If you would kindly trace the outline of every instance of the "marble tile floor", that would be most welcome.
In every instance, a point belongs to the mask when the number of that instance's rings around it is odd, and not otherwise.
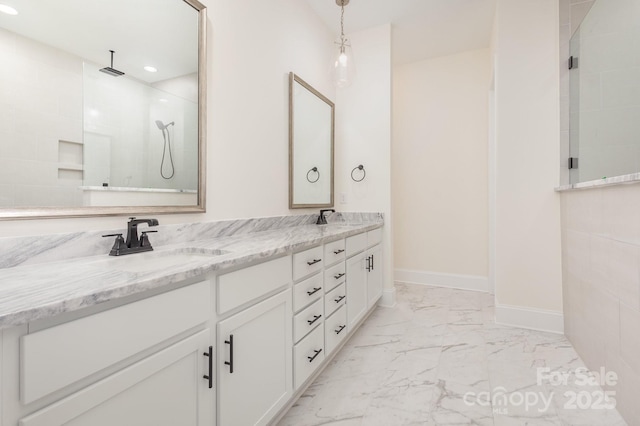
[[[491,425],[500,426],[533,425],[554,425],[617,426],[626,424],[615,408],[608,408],[602,388],[586,381],[599,382],[593,374],[586,371],[583,363],[567,339],[561,335],[501,326],[494,324],[493,295],[462,290],[403,284],[397,284],[397,306],[393,308],[377,308],[368,319],[278,424],[278,426],[370,426]]]

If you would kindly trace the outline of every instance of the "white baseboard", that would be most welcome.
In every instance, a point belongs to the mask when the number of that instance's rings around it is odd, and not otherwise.
[[[564,334],[564,315],[560,312],[515,306],[496,304],[495,309],[495,322],[498,324],[529,329],[554,333]]]
[[[489,292],[489,288],[488,277],[469,275],[463,275],[410,270],[400,269],[395,269],[394,274],[394,281],[412,284],[418,284],[452,288],[476,291],[485,292]]]
[[[378,303],[379,306],[387,308],[392,308],[396,306],[396,290],[394,286],[393,288],[389,289],[385,288],[380,299]]]

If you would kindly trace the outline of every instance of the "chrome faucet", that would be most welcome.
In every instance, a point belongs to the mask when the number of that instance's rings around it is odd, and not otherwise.
[[[319,211],[321,212],[320,213],[316,223],[318,225],[322,225],[327,224],[327,221],[325,215],[324,217],[324,213],[329,212],[335,212],[335,210],[333,209],[323,209]]]
[[[140,237],[138,234],[138,225],[145,223],[149,226],[156,226],[160,223],[155,219],[136,219],[135,217],[131,217],[127,225],[127,235],[126,242],[121,233],[117,234],[113,234],[103,235],[103,237],[108,237],[115,236],[116,238],[113,246],[109,254],[112,256],[117,256],[154,250],[148,239],[148,233],[153,233],[158,231],[143,231]]]

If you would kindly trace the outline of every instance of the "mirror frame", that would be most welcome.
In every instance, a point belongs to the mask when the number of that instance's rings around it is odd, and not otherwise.
[[[0,220],[63,218],[133,215],[191,213],[206,213],[206,126],[207,110],[206,106],[207,90],[207,36],[206,25],[207,21],[206,6],[197,0],[182,0],[186,5],[194,8],[198,14],[198,170],[198,182],[197,205],[189,206],[124,206],[102,207],[22,207],[0,208]]]
[[[290,71],[289,76],[289,209],[310,208],[330,208],[334,207],[334,156],[335,132],[335,104],[330,100],[294,73]],[[294,154],[294,100],[293,95],[295,81],[331,107],[331,140],[330,153],[331,159],[330,164],[331,170],[330,177],[330,202],[322,204],[295,204],[293,199],[294,193],[293,170]]]

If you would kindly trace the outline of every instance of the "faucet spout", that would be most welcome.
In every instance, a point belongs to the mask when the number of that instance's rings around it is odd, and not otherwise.
[[[335,209],[324,209],[320,210],[320,213],[316,223],[318,225],[326,225],[327,223],[326,217],[323,215],[327,212],[335,212]]]
[[[145,223],[149,226],[158,226],[159,222],[155,219],[137,219],[132,216],[127,224],[127,230],[126,247],[132,249],[141,247],[141,243],[138,236],[138,232],[137,228],[139,224]]]

